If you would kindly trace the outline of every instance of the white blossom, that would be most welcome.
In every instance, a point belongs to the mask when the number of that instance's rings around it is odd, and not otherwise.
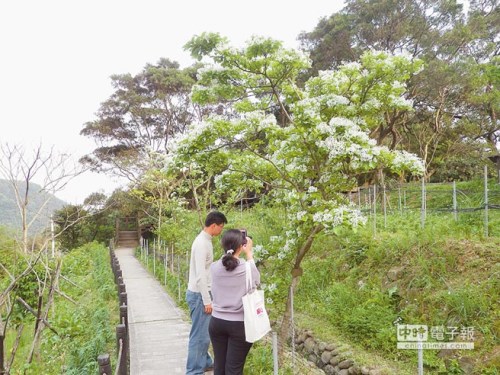
[[[307,193],[313,193],[318,191],[318,190],[315,186],[311,185],[311,187],[310,185],[307,191],[309,192]]]
[[[301,221],[302,219],[307,213],[306,211],[299,211],[296,215],[298,221]]]

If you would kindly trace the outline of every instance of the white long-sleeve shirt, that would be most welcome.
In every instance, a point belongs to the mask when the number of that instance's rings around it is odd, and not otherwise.
[[[201,293],[204,306],[212,303],[210,295],[211,285],[211,276],[209,271],[211,263],[213,262],[213,251],[212,236],[203,230],[202,230],[193,242],[191,251],[188,286],[188,290]]]

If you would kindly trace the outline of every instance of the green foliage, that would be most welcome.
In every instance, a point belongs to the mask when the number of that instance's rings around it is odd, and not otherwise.
[[[39,354],[31,364],[25,364],[26,357],[31,344],[33,328],[33,319],[25,319],[21,322],[25,324],[21,343],[11,373],[16,374],[42,374],[53,375],[62,373],[78,375],[83,374],[94,374],[98,372],[97,355],[108,352],[112,358],[115,353],[115,342],[113,325],[118,323],[117,309],[117,296],[109,260],[109,252],[104,246],[93,243],[79,248],[64,256],[61,273],[66,279],[59,280],[59,289],[76,302],[76,305],[56,293],[54,306],[49,315],[48,320],[58,333],[58,335],[48,329],[43,330]],[[9,323],[6,345],[7,350],[12,346],[15,333],[14,329]]]
[[[466,7],[459,1],[424,2],[415,0],[347,0],[343,9],[320,20],[314,29],[299,36],[303,50],[309,53],[312,61],[312,67],[304,76],[303,80],[319,75],[320,71],[339,67],[347,62],[358,61],[366,50],[382,50],[387,52],[408,54],[425,62],[425,70],[405,78],[409,86],[408,95],[414,102],[415,112],[403,116],[399,113],[389,113],[374,126],[372,135],[379,144],[385,144],[392,149],[399,147],[415,153],[426,161],[427,176],[434,176],[436,182],[446,179],[464,179],[475,175],[472,166],[474,162],[484,163],[485,155],[498,155],[499,132],[496,119],[500,104],[498,62],[496,37],[499,33],[499,14],[496,1],[473,1]]]
[[[176,133],[183,132],[189,123],[198,119],[198,114],[189,97],[192,86],[195,82],[195,70],[191,68],[180,69],[178,63],[162,58],[155,64],[147,64],[137,75],[125,74],[115,74],[111,78],[115,92],[102,104],[97,112],[97,119],[86,123],[80,134],[95,140],[98,147],[80,160],[96,171],[107,172],[132,180],[148,169],[157,167],[155,158],[157,153],[162,154],[167,148],[167,140]]]

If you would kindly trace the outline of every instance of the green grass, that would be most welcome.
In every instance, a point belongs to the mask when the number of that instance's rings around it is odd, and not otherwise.
[[[46,328],[43,332],[38,353],[31,364],[26,363],[31,346],[34,329],[34,318],[18,310],[19,316],[9,322],[5,345],[7,358],[15,340],[16,329],[19,324],[24,324],[23,336],[10,374],[79,374],[98,374],[97,355],[108,352],[113,360],[116,356],[114,327],[118,322],[118,299],[110,264],[108,250],[103,246],[93,243],[64,254],[61,274],[71,281],[59,280],[59,289],[77,303],[71,302],[60,295],[56,294],[54,303],[47,319],[58,333],[58,335]]]

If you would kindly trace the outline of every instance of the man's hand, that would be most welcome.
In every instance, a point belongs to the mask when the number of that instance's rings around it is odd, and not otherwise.
[[[204,305],[205,309],[205,313],[207,314],[211,314],[212,312],[212,304],[206,304],[208,305]]]

